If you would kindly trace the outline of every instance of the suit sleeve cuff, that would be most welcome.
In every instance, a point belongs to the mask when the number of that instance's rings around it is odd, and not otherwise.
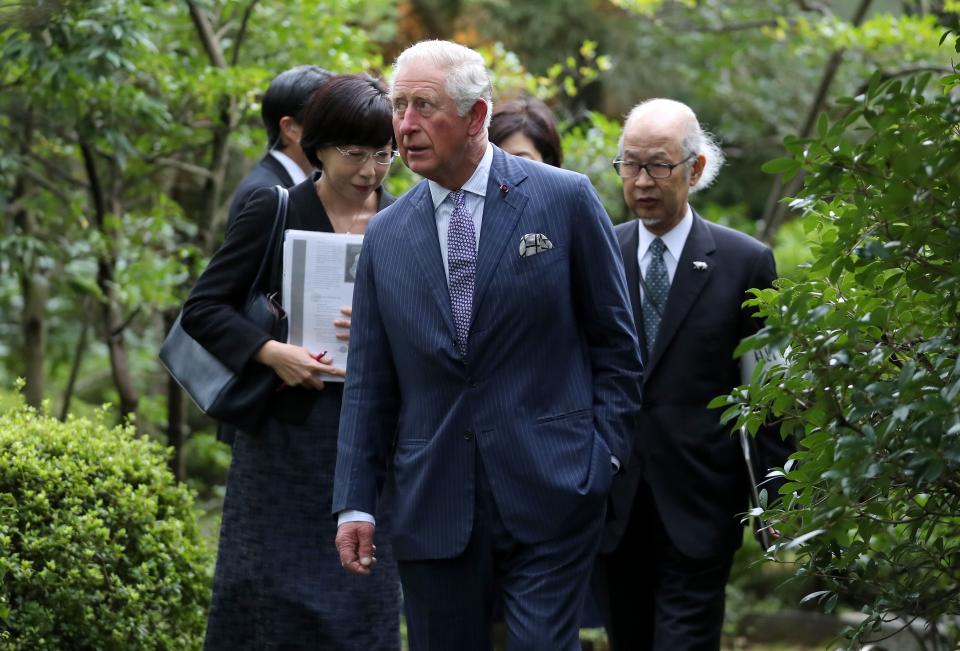
[[[343,510],[338,515],[338,527],[348,522],[367,522],[375,526],[375,519],[373,515],[359,510]]]

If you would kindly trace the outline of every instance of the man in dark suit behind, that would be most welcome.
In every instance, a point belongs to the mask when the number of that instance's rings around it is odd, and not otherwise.
[[[261,101],[261,116],[268,139],[268,151],[235,190],[229,209],[227,227],[231,226],[242,211],[248,200],[257,189],[279,185],[289,188],[303,181],[313,168],[299,145],[304,108],[311,94],[333,76],[329,71],[314,65],[303,65],[286,70],[275,77],[271,82]],[[217,439],[232,446],[237,431],[234,426],[220,423],[217,434]]]
[[[636,106],[626,120],[615,167],[623,180],[624,199],[638,219],[617,226],[616,231],[623,257],[644,364],[642,416],[634,447],[634,462],[613,483],[611,516],[594,576],[594,590],[606,613],[612,649],[616,651],[711,651],[719,649],[724,609],[724,591],[735,551],[743,538],[739,514],[748,509],[749,479],[739,442],[706,404],[740,384],[739,364],[732,354],[741,339],[755,332],[761,325],[742,305],[750,288],[768,288],[775,277],[775,263],[770,249],[742,233],[704,221],[688,206],[688,194],[710,184],[723,161],[723,153],[699,124],[692,110],[676,101],[657,99]],[[775,435],[764,431],[758,440],[758,456],[763,468],[782,465],[790,449]]]
[[[228,225],[233,223],[254,191],[261,188],[279,185],[289,188],[304,180],[312,168],[299,144],[304,107],[311,94],[332,77],[332,73],[314,65],[303,65],[286,70],[275,77],[264,94],[261,103],[261,116],[268,139],[268,153],[260,159],[256,166],[239,184],[233,196],[229,210]]]
[[[639,410],[640,360],[621,259],[611,224],[588,180],[582,175],[511,156],[489,143],[487,133],[492,107],[490,76],[480,55],[455,43],[429,40],[410,47],[397,59],[391,92],[396,137],[404,162],[425,179],[371,220],[359,257],[346,381],[341,416],[332,510],[339,513],[337,544],[343,566],[358,575],[372,571],[377,476],[392,458],[393,547],[400,571],[411,650],[490,651],[491,621],[494,601],[502,597],[509,649],[579,651],[579,618],[601,532],[612,471],[629,453],[627,443]]]

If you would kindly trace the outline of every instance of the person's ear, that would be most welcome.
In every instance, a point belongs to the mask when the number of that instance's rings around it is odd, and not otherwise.
[[[283,116],[279,122],[282,145],[282,149],[286,149],[289,145],[294,144],[299,145],[300,138],[302,133],[302,127],[292,116]]]
[[[475,101],[468,114],[469,121],[468,126],[468,135],[472,136],[476,136],[483,130],[486,120],[487,113],[489,112],[490,108],[487,102],[481,99]]]
[[[706,159],[704,155],[698,154],[691,169],[689,183],[692,188],[699,180],[705,168],[706,163]]]

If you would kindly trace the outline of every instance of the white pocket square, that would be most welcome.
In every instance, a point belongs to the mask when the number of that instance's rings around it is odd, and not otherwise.
[[[520,242],[519,249],[519,253],[520,257],[528,257],[552,249],[554,244],[544,235],[540,233],[530,233],[523,236]]]

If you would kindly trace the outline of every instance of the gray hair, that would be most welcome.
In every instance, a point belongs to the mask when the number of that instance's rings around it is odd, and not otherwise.
[[[493,110],[491,78],[481,55],[470,48],[449,41],[433,40],[425,40],[410,46],[399,55],[395,62],[390,86],[391,96],[393,92],[393,83],[402,67],[412,60],[427,60],[447,72],[446,83],[446,92],[453,100],[457,108],[457,113],[462,117],[468,113],[477,100],[483,100],[487,106],[487,111],[484,128],[489,126]]]
[[[695,155],[704,155],[706,162],[704,168],[696,184],[689,189],[691,193],[705,189],[713,183],[725,161],[725,156],[720,146],[718,138],[711,133],[703,129],[692,110],[684,104],[672,100],[656,98],[644,101],[634,106],[624,121],[624,128],[634,118],[638,118],[653,102],[667,106],[675,106],[675,110],[689,112],[690,118],[687,122],[686,130],[681,140],[681,147],[686,156]],[[623,157],[625,128],[621,133],[618,145],[618,158]],[[685,163],[688,171],[693,167],[694,159]]]

